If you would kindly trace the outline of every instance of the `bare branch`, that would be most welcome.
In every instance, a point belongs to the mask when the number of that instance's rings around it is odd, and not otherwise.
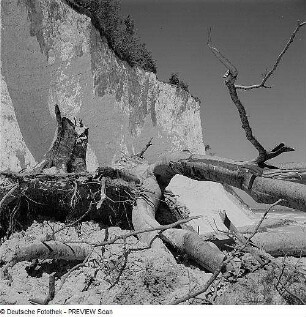
[[[34,243],[12,255],[8,262],[0,269],[0,277],[2,278],[8,275],[8,269],[17,263],[23,261],[30,261],[34,259],[49,259],[47,258],[55,259],[78,260],[82,260],[84,261],[70,270],[62,279],[61,288],[67,276],[74,270],[86,264],[95,247],[114,244],[116,241],[121,240],[126,241],[127,238],[144,233],[156,231],[164,231],[175,227],[201,217],[202,216],[193,216],[186,219],[182,219],[168,225],[163,225],[153,228],[148,228],[140,230],[132,231],[126,234],[116,236],[112,239],[94,243],[90,241],[83,240],[75,241],[50,241]],[[152,239],[149,244],[153,242]]]
[[[212,52],[223,65],[228,69],[232,76],[237,77],[238,73],[237,69],[217,48],[212,45],[211,36],[211,29],[210,27],[208,34],[208,39],[207,44],[208,46]]]
[[[71,273],[80,268],[86,265],[87,262],[92,253],[93,250],[91,250],[84,260],[80,263],[71,268],[67,273],[62,276],[60,285],[58,289],[58,291],[60,290]]]
[[[143,157],[144,154],[147,150],[152,144],[153,137],[152,136],[146,145],[140,152],[135,155],[136,156],[140,158],[144,158]]]
[[[271,205],[269,207],[265,212],[259,222],[255,228],[253,232],[247,240],[247,243],[249,243],[253,237],[254,237],[261,225],[264,220],[269,212],[273,207],[277,205],[284,200],[282,199],[280,199]]]
[[[173,301],[168,304],[172,305],[176,305],[186,301],[199,295],[207,291],[208,289],[211,285],[216,279],[226,265],[227,264],[231,261],[233,257],[232,256],[222,262],[219,268],[214,273],[210,278],[204,285],[193,292],[187,295]]]
[[[247,140],[256,148],[259,153],[259,157],[265,157],[266,153],[266,151],[259,141],[258,141],[254,135],[248,119],[248,117],[245,108],[242,104],[238,96],[235,86],[235,78],[231,76],[225,82],[230,94],[230,96],[238,111],[242,125],[243,130],[244,129]]]
[[[258,151],[261,156],[265,155],[266,152],[264,148],[254,136],[247,116],[246,111],[239,98],[236,91],[235,82],[238,75],[238,71],[236,67],[222,54],[220,52],[217,48],[212,45],[211,36],[209,32],[209,36],[207,44],[212,52],[223,65],[228,68],[228,72],[224,75],[226,86],[227,86],[232,100],[236,106],[237,110],[238,110],[241,122],[247,138],[253,145]]]
[[[263,156],[259,155],[254,161],[256,163],[260,166],[263,167],[269,167],[265,164],[265,160],[266,161],[278,156],[283,153],[288,152],[295,151],[294,148],[289,147],[284,144],[285,143],[280,143],[280,144],[270,151],[266,151]]]
[[[132,236],[139,235],[139,234],[151,232],[156,231],[164,231],[168,229],[173,228],[179,225],[184,224],[192,220],[197,219],[203,217],[201,216],[193,216],[188,218],[179,220],[171,224],[158,226],[153,228],[148,228],[140,230],[132,231],[128,233],[123,235],[117,236],[110,240],[95,243],[88,241],[65,241],[62,243],[70,243],[72,244],[77,243],[75,244],[85,243],[89,245],[95,246],[103,246],[113,244],[118,240],[124,240]]]
[[[294,151],[294,149],[290,147],[286,146],[282,143],[274,148],[273,150],[267,151],[254,135],[249,122],[247,114],[245,108],[241,102],[237,92],[238,87],[242,87],[235,84],[238,74],[238,70],[217,48],[212,45],[211,37],[211,33],[209,32],[207,45],[213,53],[222,64],[228,68],[228,70],[224,76],[226,85],[228,89],[230,96],[238,111],[242,125],[243,130],[244,129],[247,140],[257,149],[258,153],[258,157],[250,162],[257,164],[260,168],[268,167],[265,162],[285,152]],[[288,49],[298,31],[306,22],[302,22],[304,23],[299,23],[296,29],[293,33],[291,37],[286,46],[279,56],[271,71],[266,74],[261,84],[249,86],[253,88],[266,87],[265,84],[269,77],[271,77],[273,73],[277,67],[282,57]]]
[[[236,90],[237,89],[244,90],[250,90],[260,88],[272,88],[271,86],[267,86],[261,83],[260,84],[256,84],[247,86],[241,85],[235,85]]]
[[[257,88],[272,88],[266,85],[267,80],[271,77],[278,66],[282,58],[286,52],[289,48],[295,37],[297,33],[301,28],[303,26],[306,24],[306,22],[300,22],[299,20],[297,26],[291,35],[290,38],[286,44],[284,48],[277,58],[276,61],[270,71],[266,73],[262,80],[260,84],[251,85],[249,86],[239,85],[235,85],[235,89],[249,90]]]

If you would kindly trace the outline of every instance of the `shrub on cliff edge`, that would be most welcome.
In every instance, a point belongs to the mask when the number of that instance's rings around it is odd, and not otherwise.
[[[151,53],[147,49],[145,45],[136,34],[134,21],[129,15],[125,18],[121,17],[120,12],[120,4],[118,0],[77,0],[77,5],[90,11],[93,24],[107,40],[109,45],[119,58],[127,62],[131,66],[138,66],[144,69],[144,70],[156,73],[156,64],[152,57]]]
[[[189,92],[189,89],[188,84],[186,84],[183,80],[182,81],[179,77],[177,73],[172,73],[169,79],[169,83],[178,87],[188,92]]]

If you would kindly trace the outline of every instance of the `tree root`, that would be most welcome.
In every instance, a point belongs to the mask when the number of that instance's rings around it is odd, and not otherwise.
[[[169,229],[161,232],[161,239],[179,251],[188,255],[202,267],[211,272],[217,271],[224,258],[224,254],[220,251],[213,248],[207,242],[203,241],[197,233],[188,230],[180,229]],[[136,205],[133,210],[132,216],[134,229],[147,228],[153,228],[159,225],[155,218],[155,213],[158,207],[159,201],[161,194],[158,184],[153,175],[151,177],[146,179],[143,184],[144,188],[148,188],[148,193],[146,194],[146,198],[141,197],[136,201]],[[153,239],[156,234],[146,235],[141,235],[140,239],[148,243]],[[156,243],[159,243],[160,248],[160,244],[156,239]]]

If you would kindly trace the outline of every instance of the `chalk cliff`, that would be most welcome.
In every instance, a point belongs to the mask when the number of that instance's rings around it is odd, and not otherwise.
[[[90,147],[88,157],[89,169],[94,169],[97,164],[109,164],[123,152],[131,154],[140,150],[152,136],[154,145],[147,151],[147,156],[152,161],[166,151],[187,149],[199,153],[205,153],[200,118],[200,103],[186,92],[171,85],[158,81],[155,74],[146,72],[138,68],[132,68],[126,63],[118,59],[91,23],[89,18],[76,12],[60,0],[2,0],[2,20],[1,39],[3,86],[7,88],[5,100],[1,105],[1,127],[7,118],[6,112],[12,112],[13,133],[2,133],[1,154],[5,148],[7,154],[1,156],[1,165],[15,170],[28,164],[40,161],[52,142],[55,130],[54,105],[58,104],[63,115],[71,118],[80,117],[89,128],[89,139]],[[15,160],[9,164],[4,163],[11,157]]]
[[[123,154],[133,154],[139,152],[153,136],[153,145],[147,150],[146,157],[152,162],[166,152],[186,149],[199,154],[205,154],[200,116],[200,104],[187,92],[174,86],[159,81],[155,74],[131,67],[117,57],[86,16],[78,13],[60,0],[2,0],[1,57],[2,84],[0,125],[1,129],[0,170],[10,169],[16,171],[40,161],[51,145],[56,127],[54,104],[58,104],[63,115],[70,118],[82,118],[85,125],[89,127],[89,149],[87,155],[87,166],[90,171],[95,170],[97,166],[110,164]],[[177,187],[169,188],[184,199],[184,193],[195,192],[194,186],[207,195],[200,201],[197,195],[188,197],[198,205],[198,209],[189,206],[193,212],[203,214],[209,209],[210,221],[193,224],[203,233],[212,228],[207,224],[220,221],[219,210],[225,210],[236,226],[252,224],[254,219],[250,211],[235,197],[231,197],[231,204],[227,198],[229,194],[221,184],[206,182],[199,184],[195,181],[176,178],[180,184],[181,192]],[[241,219],[240,214],[246,216]]]
[[[11,99],[8,90],[8,89],[5,81],[1,73],[1,97],[0,120],[0,157],[1,155],[0,164],[0,171],[7,170],[18,171],[25,167],[31,166],[35,164],[35,161],[32,155],[29,151],[23,139],[17,120]]]

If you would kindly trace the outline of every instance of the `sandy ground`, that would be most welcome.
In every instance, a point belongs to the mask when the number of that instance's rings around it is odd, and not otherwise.
[[[55,297],[49,304],[166,304],[191,292],[195,289],[205,284],[212,274],[202,270],[182,255],[170,253],[160,249],[149,249],[134,237],[130,237],[125,245],[121,242],[104,247],[97,247],[84,265],[73,270],[66,278],[62,287],[61,282],[67,272],[81,262],[57,260],[43,260],[34,266],[29,262],[23,260],[8,270],[9,276],[0,278],[0,304],[28,304],[32,301],[45,299],[48,293],[49,275],[54,272],[56,277],[56,288]],[[225,211],[237,227],[255,226],[264,212],[257,209],[255,213],[214,183],[189,181],[183,189],[174,182],[169,188],[177,195],[184,192],[185,198],[176,200],[181,204],[185,204],[191,211],[190,215],[204,214],[202,221],[193,224],[195,230],[201,233],[214,232],[218,229],[226,229],[221,221],[220,212]],[[271,273],[271,269],[259,269],[252,271],[259,264],[247,258],[239,262],[236,272],[231,272],[219,278],[213,288],[209,289],[206,296],[217,304],[284,304],[289,303],[272,286],[278,272]],[[306,238],[306,213],[278,209],[269,213],[263,227],[265,232]],[[0,246],[0,265],[6,263],[15,252],[60,228],[64,224],[48,222],[35,223],[25,231],[16,233]],[[105,237],[105,230],[100,228],[98,224],[86,221],[75,228],[67,228],[56,235],[56,239],[62,241],[79,241],[88,239],[93,242],[103,241]],[[285,258],[291,263],[306,270],[306,257],[302,258]],[[290,282],[290,287],[297,288],[302,296],[306,295],[301,284],[306,286],[306,282],[299,277],[297,282]],[[127,233],[119,228],[109,228],[109,238]],[[190,300],[188,304],[200,304],[207,303],[203,294],[194,299]]]
[[[192,289],[204,283],[210,278],[211,274],[194,267],[190,267],[177,263],[172,255],[162,250],[148,249],[133,236],[127,240],[126,250],[143,249],[145,250],[130,252],[125,263],[125,253],[122,243],[110,245],[104,250],[100,247],[96,248],[86,265],[73,271],[66,280],[61,289],[59,289],[63,275],[77,263],[73,262],[44,260],[34,270],[30,269],[30,262],[24,261],[15,265],[9,270],[10,280],[0,279],[0,304],[29,304],[31,299],[44,299],[48,291],[48,277],[50,273],[56,272],[56,295],[50,304],[160,304],[167,303],[176,298],[186,294]],[[35,241],[49,231],[51,227],[58,228],[60,224],[44,223],[35,223],[25,232],[15,234],[0,246],[1,261],[7,261],[15,251]],[[95,223],[83,223],[80,229],[70,228],[58,234],[57,240],[76,240],[89,239],[93,241],[104,241],[105,231],[100,229]],[[110,228],[109,233],[109,238],[126,233],[118,228]]]
[[[205,284],[212,274],[203,271],[178,256],[176,260],[172,255],[161,250],[147,249],[140,251],[134,251],[129,254],[125,263],[123,243],[106,247],[104,251],[100,248],[96,249],[86,265],[73,271],[59,290],[62,277],[75,265],[80,262],[73,262],[49,260],[41,261],[35,268],[31,270],[30,262],[24,261],[17,264],[9,270],[11,280],[0,279],[0,304],[29,304],[34,299],[44,300],[48,292],[48,282],[49,274],[56,271],[56,296],[49,304],[166,304],[189,293],[194,289]],[[285,300],[278,292],[271,288],[273,276],[268,270],[260,270],[238,278],[218,281],[217,285],[208,292],[208,298],[214,298],[215,304],[287,304]],[[0,246],[0,254],[2,262],[8,260],[17,249],[34,242],[53,228],[58,228],[62,224],[46,222],[42,223],[35,223],[25,232],[16,233],[7,241]],[[58,234],[57,239],[62,240],[75,240],[90,239],[94,241],[103,241],[105,231],[100,229],[96,223],[84,223],[78,228],[68,228]],[[271,212],[269,217],[275,219],[290,220],[289,224],[279,227],[267,229],[275,232],[288,231],[294,233],[297,229],[306,231],[306,218],[302,213],[282,212]],[[287,257],[286,261],[306,270],[306,258],[293,258]],[[146,248],[134,236],[127,240],[127,249]],[[126,233],[118,228],[111,228],[110,237]],[[203,295],[196,299],[190,300],[189,304],[204,304]],[[302,288],[298,286],[299,292],[303,292]],[[259,217],[262,213],[257,212]]]

